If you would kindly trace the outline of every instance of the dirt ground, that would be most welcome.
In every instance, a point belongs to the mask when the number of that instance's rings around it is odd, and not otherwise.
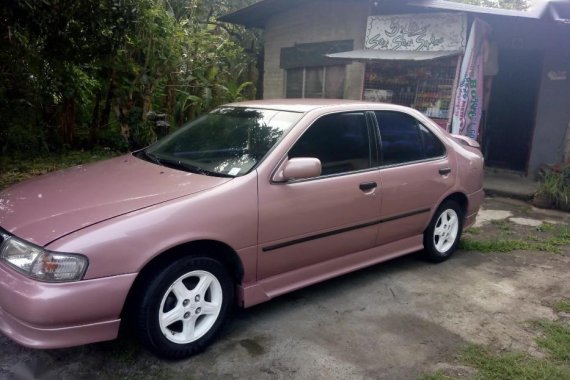
[[[458,374],[469,373],[469,369],[456,364],[455,354],[469,343],[485,344],[499,350],[516,350],[540,356],[529,321],[540,319],[554,320],[558,317],[551,308],[552,303],[570,295],[570,246],[562,246],[559,253],[539,251],[518,251],[503,253],[459,250],[448,262],[436,265],[424,263],[413,256],[404,257],[301,290],[247,310],[238,311],[217,342],[201,355],[181,362],[162,362],[139,348],[128,336],[115,341],[68,349],[43,351],[23,348],[0,336],[0,379],[283,379],[287,378],[310,379],[416,379],[419,375],[439,369],[446,369]],[[538,227],[515,224],[509,218],[521,218],[570,224],[570,215],[533,209],[525,203],[497,198],[485,200],[483,218],[492,217],[465,238],[483,239],[499,230],[518,236],[534,233]],[[492,211],[510,211],[509,215]]]

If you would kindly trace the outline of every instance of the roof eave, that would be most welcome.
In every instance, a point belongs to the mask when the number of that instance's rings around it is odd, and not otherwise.
[[[232,13],[223,16],[218,19],[219,21],[242,25],[247,27],[264,29],[267,21],[271,16],[275,14],[296,6],[304,2],[303,0],[263,0],[249,6],[238,10]]]
[[[485,15],[489,15],[507,17],[515,17],[527,19],[538,19],[539,17],[532,13],[518,10],[512,10],[479,6],[443,0],[415,0],[413,1],[407,1],[407,4],[416,7],[438,9]]]

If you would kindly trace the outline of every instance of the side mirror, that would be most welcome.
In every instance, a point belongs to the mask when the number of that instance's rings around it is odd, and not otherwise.
[[[281,182],[289,180],[313,178],[321,175],[322,168],[320,160],[316,158],[302,157],[300,158],[293,158],[286,161],[274,176],[273,180],[277,182]]]

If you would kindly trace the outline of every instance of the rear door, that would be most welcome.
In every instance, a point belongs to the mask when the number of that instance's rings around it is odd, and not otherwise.
[[[379,153],[381,165],[379,176],[381,184],[380,194],[381,198],[382,220],[379,229],[377,244],[384,244],[422,234],[429,220],[430,214],[446,191],[454,185],[456,174],[447,154],[445,146],[432,131],[414,117],[406,113],[395,111],[376,111],[375,116],[379,127],[380,143]]]

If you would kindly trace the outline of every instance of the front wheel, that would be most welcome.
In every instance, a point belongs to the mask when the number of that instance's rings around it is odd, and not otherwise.
[[[428,227],[424,233],[424,256],[427,260],[437,263],[447,260],[453,253],[457,247],[461,236],[463,225],[463,212],[460,206],[454,200],[447,200],[440,205],[433,217]]]
[[[160,357],[172,359],[181,359],[200,352],[210,344],[220,330],[229,312],[234,296],[233,284],[226,268],[219,261],[205,257],[185,257],[166,266],[150,281],[139,297],[138,307],[134,310],[137,334],[143,345]]]

